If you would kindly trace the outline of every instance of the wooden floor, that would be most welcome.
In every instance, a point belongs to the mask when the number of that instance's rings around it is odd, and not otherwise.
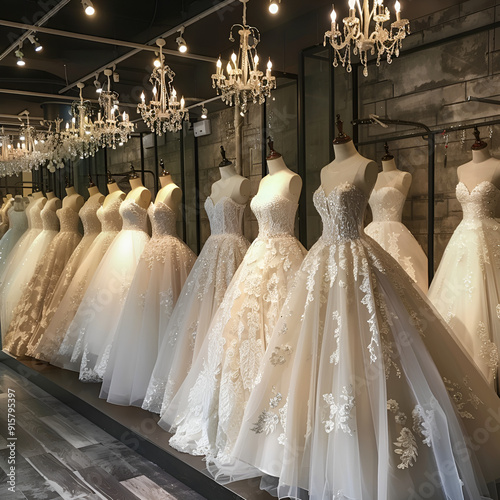
[[[123,500],[204,500],[201,496],[65,405],[0,362],[0,500],[36,500],[71,499],[94,500],[100,499]],[[9,449],[7,417],[9,388],[15,390],[16,442],[16,492],[8,491]]]

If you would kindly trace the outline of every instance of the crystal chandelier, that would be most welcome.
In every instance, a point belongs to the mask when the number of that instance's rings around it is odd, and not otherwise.
[[[402,41],[410,32],[409,21],[401,18],[401,7],[400,2],[396,1],[394,7],[396,15],[396,20],[392,22],[389,29],[384,27],[384,23],[388,22],[391,16],[388,8],[384,6],[384,0],[372,0],[372,8],[370,9],[369,0],[349,0],[349,16],[343,19],[343,28],[341,32],[336,21],[337,16],[334,8],[331,14],[331,30],[326,32],[324,36],[324,46],[329,41],[334,50],[334,67],[338,66],[339,60],[348,72],[352,72],[351,59],[351,44],[353,47],[352,51],[354,55],[359,55],[361,63],[364,67],[363,74],[366,78],[368,74],[367,64],[368,54],[377,56],[376,63],[379,67],[382,56],[386,57],[388,64],[392,62],[393,55],[398,56],[402,45]],[[373,20],[374,24],[373,30],[370,34],[370,25]]]
[[[128,114],[124,111],[120,121],[119,115],[118,100],[119,94],[111,89],[110,77],[113,72],[107,68],[104,73],[107,77],[107,87],[100,93],[99,102],[102,111],[98,111],[98,118],[94,123],[94,133],[99,147],[110,147],[115,150],[117,145],[121,145],[129,140],[132,132],[134,131],[134,124],[130,122]]]
[[[246,113],[249,102],[263,104],[266,97],[270,96],[272,90],[277,87],[275,77],[271,75],[272,63],[268,61],[266,74],[259,70],[259,58],[256,48],[260,40],[260,33],[257,28],[247,25],[246,18],[246,5],[248,0],[240,0],[243,4],[243,24],[236,24],[231,27],[229,40],[234,43],[233,28],[239,28],[238,32],[240,39],[238,54],[233,53],[226,69],[228,77],[224,75],[220,56],[216,64],[216,73],[212,75],[212,86],[217,89],[217,93],[228,106],[238,106],[242,115]]]
[[[159,48],[159,57],[155,62],[153,70],[149,80],[153,87],[153,99],[146,105],[144,91],[141,95],[142,102],[138,105],[137,110],[150,130],[160,136],[168,131],[172,132],[176,132],[182,129],[183,121],[188,118],[188,111],[184,106],[184,97],[177,101],[177,94],[172,84],[175,74],[169,66],[165,64],[162,49],[165,44],[165,40],[157,38],[156,43]]]

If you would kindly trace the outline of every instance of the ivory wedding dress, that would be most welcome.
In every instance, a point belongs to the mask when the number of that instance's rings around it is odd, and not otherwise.
[[[82,238],[78,229],[79,217],[77,212],[71,208],[60,208],[56,213],[60,224],[60,230],[56,235],[41,258],[40,258],[31,278],[27,283],[17,305],[13,311],[9,329],[4,337],[3,346],[5,350],[17,356],[25,356],[28,343],[40,319],[45,302],[50,302],[59,278],[72,254]]]
[[[101,382],[108,359],[112,342],[124,303],[128,291],[141,255],[149,239],[147,232],[147,209],[141,207],[134,199],[127,199],[121,203],[119,210],[123,220],[123,227],[110,246],[98,267],[69,328],[78,332],[78,337],[71,357],[69,369],[77,369],[80,373],[79,379],[86,382]]]
[[[405,225],[401,221],[406,196],[397,188],[390,186],[386,186],[372,191],[369,201],[373,216],[373,220],[365,229],[365,233],[372,238],[398,262],[412,279],[416,282],[423,292],[427,294],[428,284],[428,268],[426,255],[417,241]]]
[[[202,345],[212,318],[220,305],[231,279],[241,263],[249,245],[248,241],[241,233],[242,222],[245,206],[237,203],[228,197],[224,197],[215,204],[209,196],[205,202],[205,208],[210,224],[211,232],[183,288],[166,330],[162,335],[153,371],[142,408],[160,414],[163,401],[167,405],[186,377],[193,361],[196,357]]]
[[[116,200],[99,208],[97,214],[102,230],[98,235],[89,249],[88,253],[76,272],[61,300],[56,304],[51,304],[43,318],[40,325],[44,330],[36,345],[31,348],[29,354],[34,357],[47,361],[57,366],[78,371],[79,364],[71,364],[70,360],[78,337],[79,322],[73,322],[76,313],[102,259],[122,227],[122,219],[119,212],[122,199],[118,198]]]
[[[470,192],[462,182],[458,183],[456,190],[457,199],[461,203],[463,211],[463,219],[455,231],[447,246],[429,291],[429,297],[466,350],[474,360],[485,377],[498,388],[499,355],[500,343],[500,224],[495,218],[495,208],[500,200],[500,190],[489,181],[482,181]]]
[[[44,333],[46,328],[72,281],[78,269],[86,257],[101,230],[101,224],[97,216],[97,212],[101,205],[99,201],[99,196],[91,197],[83,206],[78,214],[82,222],[84,233],[83,237],[78,245],[72,254],[58,280],[53,293],[51,296],[47,294],[44,300],[42,311],[32,330],[33,332],[27,346],[27,355],[32,356],[35,354],[35,349]]]
[[[320,499],[397,500],[427,497],[440,500],[479,499],[488,493],[476,463],[467,451],[469,436],[475,449],[482,453],[481,467],[490,480],[500,476],[498,461],[499,425],[492,426],[487,440],[474,441],[474,431],[489,422],[488,415],[500,411],[500,402],[420,292],[392,258],[363,233],[362,222],[368,198],[355,184],[345,183],[337,186],[327,195],[321,186],[314,195],[314,203],[323,220],[323,234],[305,258],[279,318],[245,413],[237,440],[230,456],[218,458],[210,468],[220,481],[264,475],[261,486],[280,498]]]
[[[0,277],[3,273],[9,256],[27,230],[28,228],[28,218],[25,210],[17,211],[12,208],[9,215],[10,227],[9,229],[0,241]]]
[[[176,235],[176,213],[165,203],[157,201],[148,208],[148,214],[152,224],[153,236],[144,249],[126,298],[113,341],[103,380],[100,396],[113,404],[142,406],[161,341],[183,286],[196,259],[195,255],[187,245]]]
[[[239,428],[244,409],[250,393],[257,382],[258,370],[285,298],[306,252],[293,233],[297,203],[278,194],[270,196],[259,191],[252,200],[251,207],[259,222],[259,235],[250,247],[229,286],[220,307],[214,316],[202,347],[177,395],[173,398],[159,422],[162,427],[177,429],[169,444],[176,449],[196,455],[224,453],[227,446],[231,446]]]

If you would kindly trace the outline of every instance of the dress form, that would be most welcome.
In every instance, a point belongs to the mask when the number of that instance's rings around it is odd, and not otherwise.
[[[61,208],[62,204],[60,199],[56,197],[54,192],[48,192],[47,194],[46,192],[47,198],[47,202],[44,207],[44,209],[47,205],[49,209],[55,211]]]
[[[147,209],[151,201],[152,196],[149,190],[143,186],[142,181],[135,171],[132,165],[131,167],[131,172],[129,178],[129,182],[132,189],[127,195],[126,199],[130,200],[131,199],[135,201],[138,205],[145,209]]]
[[[411,173],[400,171],[397,166],[393,156],[389,153],[387,144],[385,146],[386,150],[386,154],[382,159],[382,172],[379,173],[377,179],[374,189],[376,191],[381,188],[386,187],[393,187],[397,189],[406,197],[411,186],[412,178]]]
[[[77,212],[83,207],[84,201],[83,197],[79,194],[78,194],[73,186],[69,186],[65,188],[67,196],[62,200],[62,205],[65,209],[67,207],[72,209]]]
[[[180,203],[182,198],[182,192],[180,188],[176,185],[172,178],[170,173],[165,170],[163,160],[160,160],[160,165],[162,169],[162,173],[159,178],[161,189],[159,190],[155,199],[155,204],[159,202],[166,204],[176,215]]]
[[[273,150],[273,141],[269,140],[270,153],[267,159],[268,171],[268,175],[261,180],[259,187],[259,192],[271,197],[276,194],[278,194],[294,202],[298,203],[302,186],[302,180],[299,175],[289,169],[286,165],[280,153]]]
[[[212,185],[210,197],[213,203],[215,204],[223,198],[226,197],[230,198],[237,203],[244,205],[247,203],[250,195],[250,181],[246,178],[238,174],[235,169],[233,163],[227,160],[224,148],[221,146],[222,161],[219,165],[219,170],[221,175],[221,179],[217,181]]]
[[[104,200],[103,205],[105,207],[109,205],[118,199],[124,200],[126,195],[119,187],[115,180],[113,179],[108,170],[108,185],[107,183],[108,190],[108,194]]]
[[[14,199],[14,210],[17,211],[24,211],[25,209],[24,200],[23,202],[23,197],[19,195],[17,195]]]
[[[91,198],[97,196],[100,203],[102,204],[103,200],[104,202],[105,197],[101,192],[100,194],[99,188],[96,186],[89,186],[88,191]]]

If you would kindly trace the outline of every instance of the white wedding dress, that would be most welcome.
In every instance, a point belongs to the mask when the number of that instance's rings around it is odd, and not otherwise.
[[[323,233],[304,260],[275,328],[255,387],[248,402],[238,438],[230,457],[220,457],[208,468],[222,481],[264,475],[261,486],[280,498],[320,500],[397,500],[427,497],[440,500],[481,499],[488,491],[474,460],[467,454],[468,438],[462,429],[467,428],[475,448],[482,456],[481,468],[491,481],[500,475],[499,457],[500,427],[496,424],[481,445],[473,438],[475,430],[484,426],[490,412],[498,413],[500,402],[433,310],[419,289],[386,252],[363,234],[362,223],[368,198],[355,184],[345,183],[335,187],[327,196],[321,186],[314,195],[314,203],[323,220]]]
[[[306,252],[294,235],[294,223],[297,203],[277,194],[269,196],[259,191],[252,200],[251,207],[259,223],[259,234],[250,247],[229,286],[219,309],[213,318],[205,340],[183,384],[162,415],[158,425],[168,429],[172,426],[176,431],[169,443],[176,449],[196,455],[212,455],[225,454],[237,435],[247,400],[257,380],[259,368],[283,304]]]
[[[465,349],[474,360],[483,374],[498,389],[500,334],[500,224],[495,218],[495,208],[500,201],[500,190],[488,181],[482,181],[470,192],[462,182],[458,183],[456,190],[457,199],[461,203],[463,211],[463,219],[455,231],[447,246],[429,291],[429,298],[453,331]]]
[[[71,364],[71,359],[80,328],[80,321],[73,322],[74,317],[93,278],[104,256],[112,243],[122,228],[122,219],[119,212],[122,199],[118,198],[109,203],[104,205],[97,210],[97,214],[102,230],[92,244],[85,258],[76,272],[64,295],[57,304],[51,304],[41,322],[40,326],[45,329],[35,346],[31,348],[29,354],[34,357],[47,361],[56,366],[75,371],[79,371],[80,361]]]
[[[249,245],[248,241],[241,233],[243,215],[246,206],[238,203],[228,197],[224,197],[214,204],[209,196],[205,202],[205,210],[208,216],[211,232],[183,288],[167,328],[162,337],[157,354],[156,361],[142,407],[155,413],[161,413],[162,403],[168,404],[188,374],[192,361],[196,358],[205,338],[213,316],[220,305],[231,280],[242,261]]]
[[[402,215],[406,196],[397,188],[390,186],[386,186],[372,191],[369,201],[373,216],[373,220],[365,229],[365,233],[372,238],[398,262],[412,279],[418,284],[422,291],[426,294],[428,287],[428,267],[427,258],[423,250],[415,238],[402,222]]]
[[[0,241],[0,277],[3,273],[9,256],[27,230],[28,230],[28,218],[25,210],[17,211],[12,208],[9,215],[10,227]]]
[[[143,402],[162,338],[182,289],[196,258],[190,248],[176,235],[176,214],[167,204],[157,201],[148,208],[148,214],[152,225],[153,235],[144,249],[128,292],[112,344],[111,350],[104,374],[100,397],[113,404],[141,406]]]
[[[147,209],[141,207],[134,199],[127,199],[121,203],[119,210],[123,220],[123,227],[111,244],[98,267],[69,328],[79,332],[70,361],[71,365],[65,368],[78,367],[80,380],[87,382],[100,382],[104,373],[118,322],[132,280],[141,255],[149,239],[147,232]]]

